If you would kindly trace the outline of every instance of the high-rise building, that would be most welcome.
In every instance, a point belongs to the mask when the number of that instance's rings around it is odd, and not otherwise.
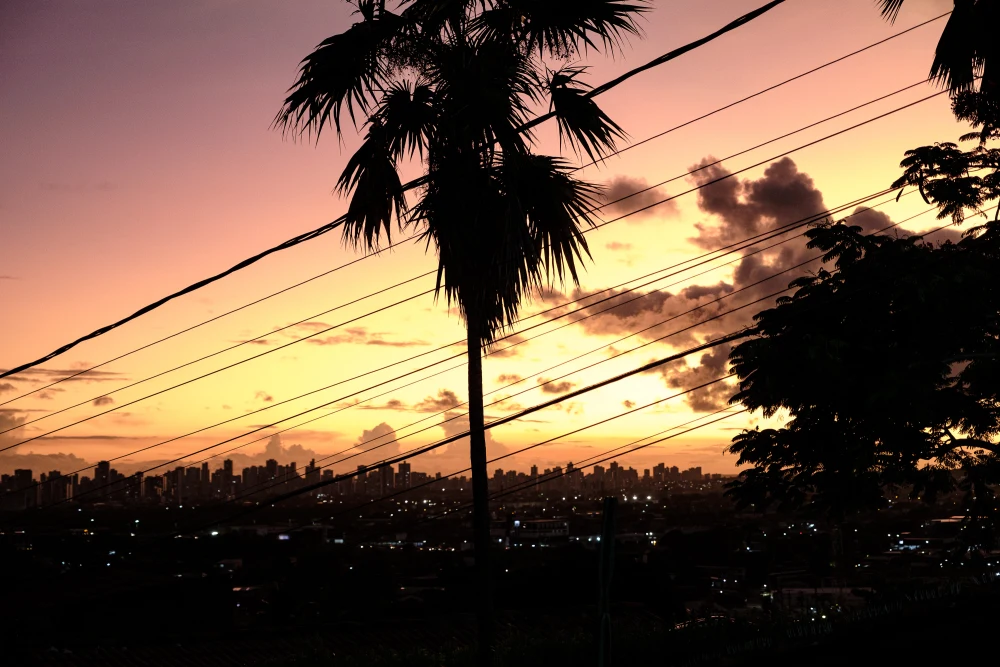
[[[93,484],[95,489],[97,489],[97,494],[101,496],[106,496],[109,490],[108,486],[110,483],[110,463],[107,461],[100,461],[94,469],[94,475]]]
[[[411,487],[411,464],[404,461],[399,464],[397,474],[396,487],[404,489]]]
[[[379,475],[380,479],[379,483],[380,489],[380,493],[383,494],[390,492],[393,488],[394,478],[393,479],[394,472],[393,468],[390,464],[379,469]]]

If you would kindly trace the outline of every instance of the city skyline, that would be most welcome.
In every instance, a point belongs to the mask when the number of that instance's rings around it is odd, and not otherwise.
[[[424,493],[447,492],[471,492],[468,475],[414,470],[410,462],[374,467],[362,465],[339,472],[317,465],[315,459],[302,466],[293,461],[285,464],[270,458],[261,466],[236,467],[230,458],[212,470],[207,460],[198,465],[180,465],[158,474],[122,474],[107,461],[98,462],[90,475],[53,470],[42,472],[36,477],[32,469],[17,469],[11,474],[0,474],[0,510],[11,511],[57,507],[66,503],[87,504],[110,502],[121,504],[197,504],[209,501],[236,501],[261,498],[285,493],[323,482],[323,486],[309,492],[307,497],[312,499],[354,495],[375,497],[425,488]],[[544,486],[546,491],[587,491],[598,494],[635,491],[659,491],[672,482],[720,481],[729,478],[718,473],[703,473],[700,466],[684,470],[664,462],[641,470],[604,460],[576,467],[572,462],[551,468],[530,467],[528,471],[498,468],[491,468],[490,487],[492,492],[536,491]]]

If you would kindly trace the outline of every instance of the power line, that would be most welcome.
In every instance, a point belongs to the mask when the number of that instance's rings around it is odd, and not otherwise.
[[[630,454],[640,449],[660,443],[749,411],[745,409],[733,411],[727,407],[649,435],[621,446],[610,449],[578,462],[572,470],[553,471],[517,484],[513,488],[503,489],[490,495],[489,500],[491,501],[535,487],[552,482],[559,478],[578,473],[618,456]],[[466,504],[459,507],[447,510],[439,514],[419,518],[413,525],[419,525],[426,522],[440,519],[450,515],[470,509],[472,505]],[[716,415],[723,416],[685,431],[638,446],[642,442]],[[488,464],[509,456],[519,454],[521,449],[511,454],[491,460]],[[614,453],[630,447],[635,448],[621,454]],[[358,506],[351,509],[359,509],[365,506]],[[536,444],[524,449],[534,448]],[[464,470],[453,474],[461,474]],[[422,484],[413,488],[421,488]]]
[[[272,254],[295,246],[323,235],[342,225],[347,216],[340,216],[336,220],[299,235],[242,261],[226,270],[188,286],[141,308],[132,314],[113,323],[100,328],[58,348],[43,357],[0,373],[0,379],[11,376],[40,364],[64,353],[84,342],[100,336],[133,320],[173,300],[203,287],[251,265]],[[661,56],[646,64],[589,91],[586,96],[591,98],[604,93],[628,79],[644,71],[674,59],[743,25],[781,4],[785,0],[774,0],[764,6],[737,19],[711,34]],[[523,132],[553,117],[554,113],[549,113],[521,126],[517,131]],[[424,184],[425,176],[403,184],[402,190],[407,191]]]
[[[108,396],[142,384],[170,373],[238,348],[264,339],[268,336],[290,329],[323,316],[409,283],[435,274],[437,272],[430,271],[345,303],[307,317],[292,323],[263,333],[171,368],[85,400],[49,413],[6,430],[0,431],[0,435],[40,421],[92,402],[98,398]],[[344,325],[383,311],[382,308],[354,319],[338,324],[331,328],[338,328]],[[329,328],[303,338],[309,339],[330,331]],[[408,302],[410,299],[394,303],[391,307]],[[423,296],[434,290],[429,290],[415,296]],[[263,355],[258,355],[245,360],[248,361]]]
[[[255,505],[233,515],[199,526],[195,528],[180,530],[172,534],[171,537],[197,532],[224,523],[228,523],[249,514],[256,512],[265,507],[272,506],[289,498],[309,492],[323,486],[344,481],[362,474],[366,474],[374,470],[391,464],[391,462],[368,467],[361,471],[354,471],[337,476],[330,480],[326,480],[308,486],[303,489],[290,492],[276,498],[270,499],[263,505]],[[524,448],[515,453],[541,446],[623,416],[629,413],[622,413],[612,417]],[[436,479],[423,484],[386,496],[382,497],[361,505],[341,511],[335,514],[342,514],[366,507],[376,502],[380,502],[435,482],[440,483],[440,480]],[[746,410],[730,413],[720,418],[647,444],[648,446],[683,435],[746,411]],[[453,476],[469,470],[468,468],[448,475]],[[660,399],[659,403],[667,399]],[[493,459],[489,463],[499,459]]]
[[[607,359],[602,360],[558,377],[548,380],[545,384],[557,381],[576,373],[592,368],[605,362],[635,351],[664,340],[668,338],[706,323],[724,317],[737,311],[770,299],[782,293],[789,291],[790,287],[777,291],[743,305],[687,327],[670,333],[626,351],[615,355]],[[638,331],[632,333],[610,344],[613,345],[626,339],[639,334],[656,328],[670,321],[691,313],[699,309],[717,302],[768,281],[774,278],[802,267],[810,263],[822,258],[822,253],[810,259],[771,275],[754,283],[744,286],[737,290],[728,294],[679,314]],[[361,451],[334,462],[320,466],[320,469],[325,468],[373,451],[389,444],[397,443],[401,440],[421,432],[440,426],[440,424],[436,424],[405,435],[366,450]],[[878,234],[886,231],[915,218],[930,212],[934,209],[932,208],[871,233],[873,235]],[[324,457],[317,460],[321,461],[338,456],[363,445],[372,442],[382,439],[383,435],[358,444],[349,448]],[[279,481],[251,493],[246,493],[247,490],[227,502],[239,500],[259,492],[283,485],[284,481]],[[535,374],[536,375],[541,375],[559,366],[595,352],[606,348],[608,345],[601,345],[600,347],[561,363],[555,366]],[[488,407],[535,389],[537,387],[530,387],[530,388],[498,400],[483,407]],[[404,428],[411,426],[449,411],[463,404],[458,404],[440,412],[406,426]],[[322,418],[329,415],[323,415],[318,417],[277,432],[280,433]],[[490,393],[495,394],[517,383],[517,382]],[[460,415],[447,419],[444,423],[457,419],[464,415]],[[246,443],[242,443],[241,447],[260,441],[260,439]],[[271,481],[271,480],[257,485],[258,487]],[[592,316],[601,313],[596,313],[590,316]]]
[[[951,14],[950,11],[901,31],[881,40],[825,63],[721,107],[640,141],[629,145],[619,150],[612,151],[598,160],[593,160],[578,167],[574,171],[583,169],[667,135],[697,122],[705,119],[800,79],[886,43],[929,24],[937,21]]]
[[[492,464],[496,462],[557,441],[581,431],[589,429],[654,405],[706,387],[721,381],[731,376],[726,376],[671,396],[611,417],[606,419],[543,441],[529,445],[489,460],[486,464]],[[470,466],[437,478],[428,480],[335,512],[330,517],[331,519],[345,514],[351,514],[375,504],[387,501],[470,471]],[[578,462],[580,466],[575,468],[572,472],[579,472],[590,466],[600,463],[600,461],[590,462],[606,455],[635,445],[649,439],[720,414],[728,412],[731,417],[747,410],[742,410],[730,412],[731,408],[727,407],[720,410],[703,415],[632,442],[600,453]],[[441,514],[437,516],[422,517],[415,525],[444,516],[448,514],[470,508],[470,504]],[[530,486],[550,481],[543,476],[530,480],[525,480],[525,485],[519,491]],[[491,500],[500,497],[500,493],[489,496]]]
[[[594,228],[599,228],[607,225],[629,216],[647,209],[652,207],[658,205],[675,198],[703,188],[708,186],[709,185],[716,183],[722,180],[724,180],[749,169],[764,163],[778,158],[775,157],[753,166],[732,173],[714,180],[702,184],[685,192],[679,194],[672,197],[669,197],[665,199],[650,205],[642,208],[636,211],[634,211],[609,221],[603,223]],[[867,120],[845,129],[827,136],[815,141],[805,145],[798,148],[792,150],[791,152],[798,150],[807,146],[813,145],[829,138],[835,136],[839,135],[856,128],[864,125],[875,120],[885,117],[892,114],[909,107],[914,105],[932,98],[941,93],[938,93],[924,98],[915,102],[903,106],[876,117],[872,119]],[[28,440],[23,441],[10,446],[6,449],[8,449],[11,447],[15,447],[20,445],[31,440],[40,438],[50,434],[56,431],[57,430],[63,430],[61,429],[56,429],[56,430],[37,436]],[[88,419],[98,416],[101,416],[101,414],[107,414],[105,413],[101,413],[85,419],[84,419],[69,425],[61,428],[67,428],[70,426],[72,426],[87,420]],[[262,355],[257,355],[258,357],[263,355],[277,350],[292,344],[299,341],[294,341],[292,342],[280,347],[261,354]],[[181,385],[176,385],[163,391],[167,391],[172,388],[176,388],[176,386],[182,386],[182,385],[202,378],[196,378],[185,383],[181,383]],[[244,362],[244,361],[248,361],[253,359],[257,357],[251,357],[247,359],[240,362],[238,362],[229,366],[230,367],[237,365]],[[191,435],[195,433],[200,432],[209,428],[212,428],[212,426],[208,427],[203,428],[205,429],[200,429],[187,435]],[[208,374],[208,375],[213,374],[222,370],[224,370],[227,368],[223,368]],[[133,403],[125,404],[127,405],[131,405],[131,404],[145,399],[136,399],[138,400],[131,402]],[[182,437],[186,437],[186,434],[185,436],[180,436],[177,438],[170,440],[171,441],[182,438]],[[563,307],[565,306],[558,306],[548,310],[553,310],[557,308]],[[323,332],[330,330],[328,329],[313,335],[317,335],[320,333],[325,333]],[[149,448],[154,447],[152,446],[157,446],[160,444],[166,444],[164,443],[157,443],[157,445],[150,446]],[[226,423],[230,421],[233,421],[233,419],[229,420],[227,420],[224,422],[221,423]],[[269,408],[263,408],[260,410],[254,412],[258,412]],[[450,358],[455,358],[458,356],[462,356],[460,355],[456,355]],[[578,301],[588,297],[581,297],[583,298],[576,300]],[[417,369],[419,370],[417,371],[426,369],[427,367],[423,368],[425,369]],[[912,87],[914,86],[910,86],[905,89],[907,89]],[[438,351],[436,350],[432,350],[431,352]],[[271,407],[276,407],[277,403],[275,406],[268,406]],[[538,315],[538,314],[531,316],[533,317]],[[149,449],[147,448],[143,448],[143,452],[145,449]],[[608,297],[609,299],[615,297]],[[542,313],[546,312],[548,311],[542,311]],[[281,403],[287,402],[289,401],[284,401]],[[418,372],[416,371],[412,371],[411,373],[414,372]],[[295,399],[288,399],[291,400],[297,400]],[[428,353],[423,353],[425,354],[429,354],[430,352]],[[418,356],[423,356],[421,355],[415,355]],[[157,393],[163,393],[162,391],[160,392]],[[314,392],[308,392],[311,393],[316,393]],[[108,412],[112,411],[113,410],[109,410]],[[776,157],[781,157],[780,155]],[[592,305],[590,306],[594,305],[596,304],[590,304]],[[451,347],[449,346],[451,345],[447,346],[445,347]],[[121,409],[119,408],[121,407],[117,408],[115,409]],[[413,298],[417,298],[415,297],[410,297]],[[5,450],[0,450],[0,451],[4,451]],[[837,115],[841,115],[843,114],[839,114]],[[819,122],[823,122],[825,121],[821,121]],[[707,254],[711,254],[713,253],[709,253]],[[399,304],[395,304],[393,305],[397,305]],[[406,376],[402,376],[400,377],[404,377]],[[317,390],[315,391],[319,391],[321,390]],[[447,358],[446,360],[443,361],[447,361]],[[899,92],[901,91],[896,91]],[[866,105],[861,105],[864,106]],[[419,296],[421,295],[416,295]],[[342,325],[337,325],[340,326]],[[535,325],[538,326],[540,325]],[[533,328],[535,327],[530,327]],[[440,363],[442,362],[437,362]],[[201,376],[204,377],[206,376]],[[395,378],[398,379],[400,378]],[[381,383],[384,384],[386,383]],[[380,385],[375,385],[378,386]],[[298,398],[300,397],[295,397]],[[247,415],[242,415],[245,416]],[[180,457],[183,458],[185,457]],[[175,461],[170,461],[173,462]]]
[[[784,288],[759,299],[730,310],[689,326],[665,335],[653,340],[607,358],[598,361],[555,378],[550,379],[544,383],[534,386],[528,388],[501,399],[499,399],[483,407],[488,407],[495,405],[543,386],[565,378],[569,376],[595,367],[599,365],[618,358],[662,341],[673,336],[698,327],[704,324],[724,317],[738,311],[774,297],[788,291],[790,288]],[[438,424],[432,425],[396,438],[393,440],[385,442],[365,450],[360,451],[319,467],[321,469],[329,467],[371,452],[384,446],[395,443],[417,434],[437,427],[465,416],[466,413],[449,418]],[[348,452],[370,442],[374,442],[383,438],[376,437],[362,443],[321,458],[315,461],[320,462]],[[276,483],[248,494],[246,490],[238,496],[231,500],[234,501],[241,499],[283,484],[283,482],[276,482]],[[579,356],[574,359],[588,355],[607,346],[603,344],[601,347]],[[302,424],[298,424],[283,430],[276,432],[279,433],[296,428]],[[682,314],[669,318],[663,322],[665,322],[682,317],[685,313]],[[715,302],[714,301],[691,310],[689,313]],[[534,374],[539,376],[552,368]],[[448,410],[442,411],[439,415],[463,404],[459,404]],[[654,328],[663,324],[661,323],[648,328],[642,331]],[[572,359],[557,365],[554,368],[572,361]],[[320,417],[309,421],[314,421],[329,415],[323,415]],[[494,394],[499,392],[490,392]],[[243,443],[247,445],[252,443]]]
[[[817,144],[917,105],[948,92],[943,90],[853,125],[752,165],[700,184],[683,192],[665,198],[613,219],[594,226],[592,229],[599,229],[620,220],[712,185],[773,161],[779,158]],[[185,385],[208,376],[292,345],[304,339],[299,339],[217,370],[150,395],[145,398],[161,394],[174,388]],[[115,410],[109,410],[78,421],[71,424],[28,439],[1,449],[0,452],[83,422]],[[402,303],[433,291],[429,291],[397,303]],[[146,399],[142,398],[126,404],[130,405]],[[334,328],[332,327],[312,335],[318,335]],[[373,312],[379,312],[388,308],[386,307]]]
[[[750,306],[763,301],[767,300],[787,291],[792,288],[790,287],[783,290],[778,291],[761,298],[739,307],[723,313],[717,314],[716,316],[690,326],[690,327],[673,332],[662,337],[646,343],[642,345],[636,347],[614,356],[611,358],[616,358],[632,352],[652,344],[663,340],[676,334],[695,327],[710,321],[721,318],[734,312]],[[759,281],[753,284],[745,286],[739,290],[733,293],[729,294],[725,296],[731,296],[736,293],[744,290],[754,286],[757,284],[764,282],[784,273],[786,273],[797,268],[799,268],[810,262],[820,258],[820,255],[798,265],[791,267]],[[393,442],[398,442],[398,441],[422,431],[429,430],[426,428],[413,433],[408,434],[400,438],[382,444],[365,451],[359,452],[353,455],[326,465],[320,467],[320,469],[325,468],[329,466],[360,455],[365,453],[369,453],[387,444],[391,444]],[[272,488],[276,486],[280,486],[285,483],[279,481],[266,488],[255,491],[248,493],[244,492],[232,499],[229,499],[221,504],[225,504],[228,502],[232,502],[249,496],[259,492],[260,491],[265,491],[269,488]],[[919,216],[927,213],[933,210],[933,208],[925,211],[919,214],[910,217],[881,229],[874,232],[871,235],[879,234],[910,220]],[[646,328],[646,329],[635,332],[619,340],[625,340],[623,339],[628,338],[643,332],[660,326],[665,322],[687,314],[687,313],[681,313],[660,323],[658,323]],[[610,359],[606,359],[587,366],[562,376],[553,379],[546,382],[547,383],[556,381],[574,373],[579,372],[583,370],[586,370],[600,364]],[[490,404],[491,405],[504,400],[507,400],[512,397],[524,393],[535,388],[533,387],[529,389],[507,397]],[[926,233],[924,236],[932,234],[951,225],[944,225],[936,229]],[[170,463],[175,462],[190,455],[189,454],[169,462],[166,464],[160,464],[160,465],[148,470],[152,470],[157,467],[161,467]],[[710,303],[702,304],[695,308],[691,309],[688,313],[703,307],[709,305],[714,302],[708,302]],[[340,452],[324,457],[327,459],[331,458],[345,452]],[[421,452],[415,452],[415,450],[410,450],[409,454],[417,455]],[[199,451],[205,451],[219,445],[214,445]],[[431,448],[433,448],[437,446],[441,446],[443,444],[447,444],[447,442],[441,442]],[[593,352],[593,351],[580,355],[575,358],[580,358],[581,356],[585,356]],[[459,434],[458,438],[464,437],[467,435],[467,431],[465,434]],[[568,363],[572,361],[572,359],[557,365],[562,365]],[[90,493],[100,489],[94,489],[85,493]],[[541,371],[538,375],[545,372],[552,369],[548,369],[544,371]],[[245,446],[252,443],[244,443],[240,446]],[[718,301],[722,299],[727,297],[721,297],[714,301]],[[288,419],[294,418],[295,416],[299,416],[304,413],[299,414],[289,418]],[[601,347],[596,349],[602,349],[607,346],[602,345]],[[492,392],[493,393],[497,393],[503,389]],[[290,428],[294,428],[302,424],[299,424]],[[696,387],[691,390],[695,390],[701,387]],[[105,488],[110,485],[110,484],[100,488]],[[367,469],[373,469],[370,465]],[[55,503],[55,505],[61,504],[61,502]],[[377,440],[381,438],[376,438],[372,440]],[[237,438],[233,438],[228,441],[230,441]],[[316,421],[314,419],[309,421]],[[452,421],[450,419],[445,421]],[[223,442],[218,444],[224,444]],[[361,443],[362,445],[367,443]],[[259,483],[257,486],[261,486]],[[46,507],[52,507],[52,505]],[[289,429],[283,429],[286,430],[291,430]],[[581,319],[586,319],[585,317]],[[352,407],[351,405],[347,407]],[[318,409],[317,407],[313,409]],[[327,414],[323,416],[328,416]],[[319,460],[324,460],[323,458]],[[343,450],[346,452],[347,450]],[[447,411],[441,411],[446,412]],[[434,427],[429,427],[430,428]]]
[[[263,430],[283,421],[294,418],[303,414],[314,411],[338,402],[358,393],[382,386],[398,379],[404,378],[414,373],[432,367],[441,361],[436,363],[391,379],[359,391],[344,397],[339,398],[306,411],[306,413],[301,413],[257,429],[249,433],[234,437],[217,444],[192,452],[186,454],[154,467],[141,471],[145,474],[157,468],[177,462],[189,456],[209,450],[245,436]],[[611,345],[631,337],[645,332],[651,330],[668,322],[720,301],[724,298],[732,296],[783,274],[800,267],[816,259],[815,258],[799,265],[794,266],[751,284],[729,293],[727,295],[694,307],[689,310],[669,318],[644,329],[640,330],[611,343]],[[550,330],[546,331],[524,340],[519,341],[496,352],[501,352],[521,344],[525,343],[542,336],[548,334],[584,320],[597,316],[615,308],[625,305],[648,295],[677,283],[673,283],[652,292],[646,293],[623,302],[618,303],[599,311],[593,312],[583,317]],[[797,236],[785,240],[756,250],[752,252],[737,258],[729,262],[716,266],[697,274],[687,276],[679,282],[684,282],[698,276],[721,268],[736,261],[740,261],[745,258],[765,251],[799,237]],[[165,441],[144,447],[144,448],[110,459],[111,461],[127,457],[140,452],[148,450],[166,443],[178,440],[221,424],[227,423],[249,415],[241,415],[241,416],[227,420],[218,424],[200,429],[196,431]],[[431,375],[395,388],[377,395],[366,398],[365,402],[394,392],[400,389],[417,383],[430,378],[456,369],[465,364],[460,364]],[[329,416],[350,408],[358,404],[356,403],[346,407],[335,410],[333,412],[315,417],[287,428],[278,431],[275,433],[282,433]],[[269,435],[243,443],[233,448],[218,453],[196,462],[201,463],[217,456],[231,452],[241,448],[268,438],[275,434],[269,434]],[[248,414],[254,414],[291,401],[296,400],[305,396],[342,383],[347,381],[342,381],[330,386],[315,390],[281,402],[272,406],[265,407]],[[581,355],[555,365],[536,374],[539,375],[547,372],[578,359],[593,353],[602,349],[607,346],[601,346]],[[653,343],[661,341],[679,332],[674,332],[644,345],[632,349],[598,363],[602,363],[609,360],[641,348]],[[382,438],[375,438],[342,451],[329,455],[320,459],[322,461],[339,455],[368,443]],[[824,213],[813,217],[812,219],[817,219],[821,217],[825,217],[831,214],[850,207],[854,205],[854,201],[836,209],[831,209]],[[418,421],[403,427],[406,428],[449,411],[465,403],[462,403],[442,411]],[[729,314],[734,311],[728,311],[725,313],[721,313],[714,317],[703,321],[692,326],[698,326],[722,317]],[[759,237],[769,235],[770,239],[776,237],[783,233],[787,233],[788,229],[774,234],[773,231],[763,233],[755,236]],[[424,431],[437,427],[438,425],[425,428],[398,438],[397,441]],[[585,308],[591,308],[599,303],[613,299],[621,295],[615,295],[589,305]],[[102,487],[96,488],[85,493],[96,492],[114,484],[107,484]],[[87,469],[82,467],[82,469],[68,473],[62,477],[67,477]],[[516,382],[490,393],[494,394],[518,383]],[[511,337],[533,328],[537,328],[540,324],[510,335]],[[513,397],[535,388],[536,387],[532,387],[527,390],[517,393],[512,396],[508,396],[506,400]],[[586,370],[598,364],[592,364],[573,372],[578,372],[582,370]],[[377,447],[356,454],[347,458],[352,458],[355,456],[372,451]],[[567,376],[565,375],[547,381],[553,382]],[[910,216],[912,217],[895,224],[901,224],[917,216]],[[486,406],[488,407],[502,401],[498,400]],[[343,459],[327,465],[333,465],[347,459]],[[887,200],[875,205],[877,206],[886,203],[891,200]],[[810,219],[803,219],[802,224],[806,224]],[[456,355],[448,359],[453,359],[464,355]],[[574,311],[563,315],[570,315],[578,311]],[[632,289],[636,289],[646,285],[640,285]],[[768,298],[775,295],[770,295],[764,298]],[[851,214],[846,217],[850,217],[855,214]],[[782,293],[777,291],[775,294]],[[749,247],[749,244],[743,247]],[[680,331],[685,331],[685,328]],[[452,421],[450,419],[445,421]],[[754,242],[759,242],[759,240]],[[742,306],[742,308],[747,306]]]
[[[142,397],[60,427],[7,446],[0,449],[0,453],[13,448],[48,436],[55,433],[140,402],[240,365],[247,362],[273,353],[305,340],[309,339],[345,325],[386,310],[390,308],[426,295],[432,293],[433,289],[409,297],[365,314],[326,328],[303,338],[297,339],[279,346],[203,374]]]
[[[330,274],[415,239],[419,235],[413,235],[375,252],[353,260],[266,296],[174,333],[91,367],[77,371],[43,386],[1,402],[0,406],[7,404],[84,374],[207,324]],[[943,14],[798,75],[667,130],[651,137],[604,156],[602,160],[622,153],[661,137],[768,92],[899,37],[944,17],[952,12]],[[794,131],[700,167],[694,170],[648,187],[595,208],[591,212],[607,207],[720,163],[775,142],[893,96],[929,81],[925,80],[867,102]],[[576,171],[597,163],[593,161],[572,170]]]
[[[738,156],[752,151],[764,146],[847,114],[923,84],[926,79],[875,99],[783,135],[708,164],[703,165],[696,169],[641,190],[598,207],[594,211],[610,206],[642,193],[656,188]],[[262,338],[268,335],[291,328],[297,325],[324,315],[339,309],[359,302],[363,300],[424,277],[434,274],[434,270],[398,283],[382,290],[372,293],[336,307],[313,315],[297,322],[263,334],[229,347],[217,351],[151,376],[105,393],[104,397],[132,387],[223,353]],[[60,409],[19,425],[0,432],[2,434],[65,412],[69,410],[89,403],[99,397],[94,397]],[[115,411],[121,408],[115,408],[93,416],[88,419]],[[249,361],[269,353],[266,352],[260,355],[253,356],[243,361]],[[36,437],[44,437],[55,431],[51,431]],[[319,335],[331,329],[327,329],[311,336]],[[51,386],[58,383],[54,382],[46,386]],[[76,422],[68,426],[75,425],[82,422]],[[381,312],[381,309],[373,312]]]
[[[345,399],[343,397],[327,402],[291,416],[254,429],[250,432],[229,438],[220,442],[180,456],[142,471],[144,475],[153,470],[164,467],[177,462],[181,461],[187,457],[208,451],[217,447],[239,439],[248,435],[268,429],[284,421],[288,421],[323,408],[341,401]],[[661,341],[669,337],[697,327],[709,322],[719,319],[734,312],[756,304],[767,299],[771,298],[788,290],[788,287],[761,298],[757,300],[722,313],[720,313],[712,317],[689,326],[683,329],[676,331],[652,341],[609,358],[600,361],[583,368],[576,371],[585,370],[610,360],[624,355],[647,346],[653,343]],[[362,451],[329,464],[322,466],[322,468],[337,464],[363,454],[366,454],[392,442],[396,442],[403,439],[437,426],[435,425],[406,435],[393,441],[390,441],[369,449]],[[237,447],[227,451],[226,453],[270,437],[278,433],[281,433],[298,427],[309,421],[315,421],[320,418],[322,418],[351,407],[357,404],[353,404],[351,405],[336,411],[321,416],[276,432],[259,439],[244,443]],[[116,485],[117,483],[109,483],[89,490],[77,496],[77,497],[97,492],[103,489]],[[320,461],[334,457],[347,452],[356,447],[352,446],[351,448],[336,453],[320,459]],[[142,449],[151,449],[151,448],[171,441],[166,441],[163,443],[154,444]],[[690,312],[711,304],[715,301],[693,308]],[[532,387],[527,390],[514,394],[513,396],[519,395],[537,387]],[[559,378],[555,378],[546,382],[553,382],[567,376],[560,376]],[[675,319],[684,315],[686,313],[683,313],[667,320]],[[67,499],[54,504],[62,504],[62,502],[67,502],[72,499]],[[501,402],[500,400],[490,404],[491,405]],[[379,438],[375,438],[367,442],[378,440]],[[116,458],[121,458],[129,455],[122,455]],[[80,472],[87,468],[84,468],[74,472]],[[172,440],[179,439],[186,436],[181,436]],[[391,391],[396,391],[400,388],[398,387]],[[62,476],[65,477],[75,473],[70,473],[67,475]],[[454,370],[456,367],[446,370]],[[422,380],[427,378],[421,378],[418,382]],[[588,318],[580,318],[584,320]],[[359,443],[362,445],[367,443]],[[452,421],[450,419],[446,421]],[[595,315],[590,315],[590,317]],[[547,371],[542,371],[543,373]],[[391,380],[386,382],[391,382]]]
[[[379,254],[404,242],[398,242],[372,253],[350,261],[247,303],[136,348],[90,367],[76,371],[47,384],[1,402],[0,407],[75,378],[154,346],[265,301],[348,267],[354,264]],[[429,272],[397,284],[382,291],[404,284],[434,273]],[[342,305],[343,307],[377,294],[382,292],[376,292]]]

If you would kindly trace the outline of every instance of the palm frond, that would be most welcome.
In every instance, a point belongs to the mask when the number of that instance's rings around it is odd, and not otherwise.
[[[434,91],[425,82],[410,82],[405,80],[391,83],[383,96],[378,107],[372,115],[373,121],[379,124],[386,136],[389,152],[397,162],[406,155],[410,157],[418,153],[423,156],[429,137],[433,131],[437,116],[434,104]]]
[[[567,141],[576,152],[584,151],[592,161],[596,161],[607,152],[613,150],[616,140],[627,137],[625,132],[598,107],[594,100],[586,95],[587,88],[575,79],[585,71],[582,67],[566,67],[550,74],[548,85],[552,108],[557,118],[560,134],[560,142]]]
[[[404,193],[385,129],[377,122],[372,122],[369,127],[364,143],[351,157],[337,183],[337,191],[345,195],[353,191],[344,224],[344,240],[356,246],[362,246],[369,250],[377,249],[383,232],[387,241],[391,241],[391,223],[394,212],[398,222],[402,220],[407,207]]]
[[[341,131],[341,114],[345,104],[353,124],[357,125],[357,113],[366,113],[375,101],[375,92],[386,80],[388,68],[384,54],[403,26],[402,19],[387,11],[376,18],[356,23],[344,32],[326,39],[300,63],[299,73],[272,125],[287,133],[299,135],[305,133],[319,137],[324,127],[332,120],[338,135]]]
[[[595,226],[591,212],[597,207],[602,190],[600,186],[575,179],[571,174],[569,164],[560,158],[542,155],[504,154],[502,160],[501,182],[508,205],[508,214],[517,219],[515,223],[527,225],[534,247],[527,257],[536,257],[539,264],[529,267],[529,272],[545,278],[548,282],[565,280],[567,271],[574,284],[578,282],[577,263],[590,256],[587,243],[582,233],[582,226]]]
[[[538,101],[538,76],[532,62],[509,43],[488,41],[476,44],[448,44],[441,47],[424,73],[435,92],[439,114],[448,121],[438,125],[441,139],[490,148],[497,143],[503,151],[526,150],[526,142],[531,140],[531,134],[518,132],[518,128],[527,122],[531,112],[530,104]]]
[[[943,30],[937,46],[929,75],[944,85],[953,93],[958,93],[972,89],[978,75],[982,73],[982,61],[978,53],[980,47],[979,40],[974,37],[981,34],[981,26],[977,25],[978,20],[975,2],[961,2],[956,5]],[[991,35],[986,39],[995,39],[996,35]]]
[[[437,247],[439,266],[438,290],[445,293],[449,303],[456,301],[464,318],[476,317],[487,345],[516,320],[519,304],[528,292],[567,277],[577,281],[579,263],[590,254],[581,227],[592,223],[589,212],[596,204],[599,187],[572,179],[567,164],[558,158],[516,152],[497,154],[493,163],[484,167],[465,155],[450,155],[436,161],[423,198],[413,209],[409,221],[423,226],[423,238]]]
[[[892,23],[894,23],[901,9],[904,0],[876,0],[877,5],[879,5],[883,18]]]
[[[648,10],[646,0],[627,2],[623,0],[505,0],[497,3],[493,11],[502,13],[502,17],[489,17],[485,24],[493,23],[512,28],[529,49],[537,49],[555,57],[569,57],[586,48],[609,51],[621,51],[629,36],[641,36],[641,29],[637,21],[638,16]]]

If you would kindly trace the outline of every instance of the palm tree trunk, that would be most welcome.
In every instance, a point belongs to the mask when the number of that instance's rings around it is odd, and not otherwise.
[[[490,522],[486,443],[485,438],[483,398],[483,384],[480,323],[475,313],[467,312],[468,387],[469,407],[470,451],[473,497],[473,523],[476,578],[476,606],[478,622],[479,667],[488,667],[492,662],[495,627],[492,576],[489,554],[490,546]]]

